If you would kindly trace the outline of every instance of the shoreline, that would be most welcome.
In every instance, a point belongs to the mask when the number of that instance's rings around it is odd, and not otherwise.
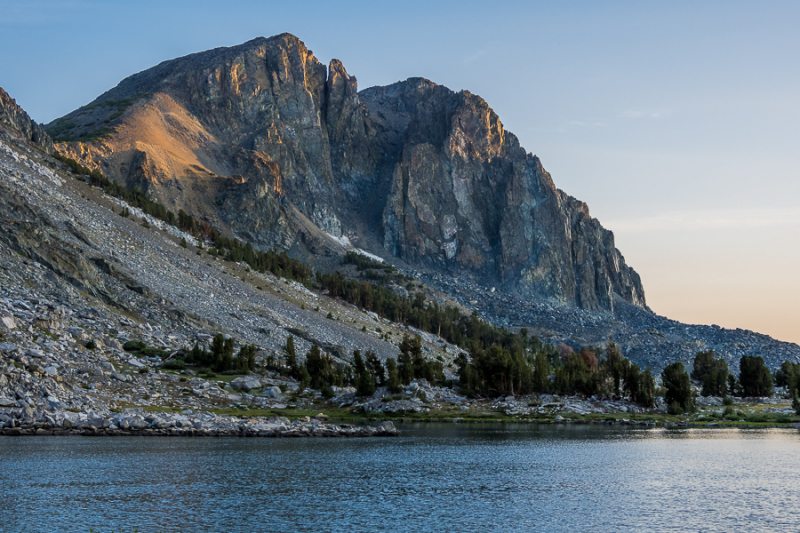
[[[396,437],[402,435],[402,429],[396,425],[415,424],[470,424],[550,426],[615,426],[636,429],[737,429],[742,430],[765,429],[789,429],[800,430],[800,423],[753,423],[637,420],[624,419],[604,420],[568,419],[520,420],[496,419],[430,418],[350,419],[349,422],[380,423],[376,425],[358,425],[347,423],[322,422],[323,418],[299,418],[291,422],[286,417],[254,417],[225,421],[236,423],[235,428],[225,424],[182,427],[132,427],[122,428],[110,424],[106,427],[67,427],[38,423],[13,427],[0,427],[0,436],[14,437],[23,436],[77,436],[100,437],[158,437],[275,438],[343,438]],[[213,416],[211,413],[198,413]]]

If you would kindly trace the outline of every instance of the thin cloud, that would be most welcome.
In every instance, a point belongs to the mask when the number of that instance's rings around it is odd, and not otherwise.
[[[615,230],[633,233],[668,231],[682,231],[704,229],[734,229],[800,226],[800,208],[745,208],[705,211],[673,212],[647,217],[613,220],[606,222],[607,226]]]
[[[632,119],[659,119],[667,117],[671,115],[672,111],[668,110],[650,109],[629,109],[622,112],[622,117]]]
[[[567,123],[568,126],[587,127],[602,127],[606,126],[606,123],[601,121],[588,121],[572,120]]]
[[[464,56],[462,59],[462,64],[470,64],[482,59],[486,57],[489,53],[489,48],[481,48],[468,55]]]

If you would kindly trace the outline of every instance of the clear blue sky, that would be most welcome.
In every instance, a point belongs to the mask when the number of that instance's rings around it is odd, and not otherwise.
[[[466,1],[346,2],[259,2],[149,1],[0,1],[0,84],[37,120],[45,123],[86,103],[128,75],[173,57],[288,31],[300,37],[322,61],[338,57],[363,88],[420,75],[456,90],[467,89],[485,98],[527,150],[539,155],[559,187],[589,204],[593,215],[616,233],[618,247],[642,276],[649,305],[657,312],[681,320],[757,330],[784,340],[800,341],[800,2],[578,2],[478,2]]]

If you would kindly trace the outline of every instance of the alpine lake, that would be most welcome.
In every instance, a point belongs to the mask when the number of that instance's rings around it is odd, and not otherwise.
[[[680,428],[542,424],[514,424],[402,423],[400,437],[355,439],[290,439],[151,437],[0,437],[0,523],[3,531],[33,533],[74,532],[205,532],[390,531],[394,532],[595,531],[797,531],[800,527],[800,432],[796,429]]]

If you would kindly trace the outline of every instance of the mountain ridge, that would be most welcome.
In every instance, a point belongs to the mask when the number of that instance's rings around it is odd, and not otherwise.
[[[340,60],[331,60],[327,68],[293,35],[284,34],[170,60],[129,77],[91,103],[48,125],[56,138],[73,141],[57,147],[63,153],[130,186],[141,187],[164,204],[206,218],[263,247],[279,244],[309,258],[332,246],[325,236],[343,237],[374,253],[403,262],[410,267],[476,275],[507,290],[590,310],[614,311],[615,295],[632,304],[647,308],[641,281],[614,245],[613,234],[591,217],[585,204],[558,190],[536,156],[527,154],[483,99],[466,91],[455,92],[420,77],[358,92],[356,77],[349,75]],[[294,212],[309,220],[318,230],[295,223]]]

